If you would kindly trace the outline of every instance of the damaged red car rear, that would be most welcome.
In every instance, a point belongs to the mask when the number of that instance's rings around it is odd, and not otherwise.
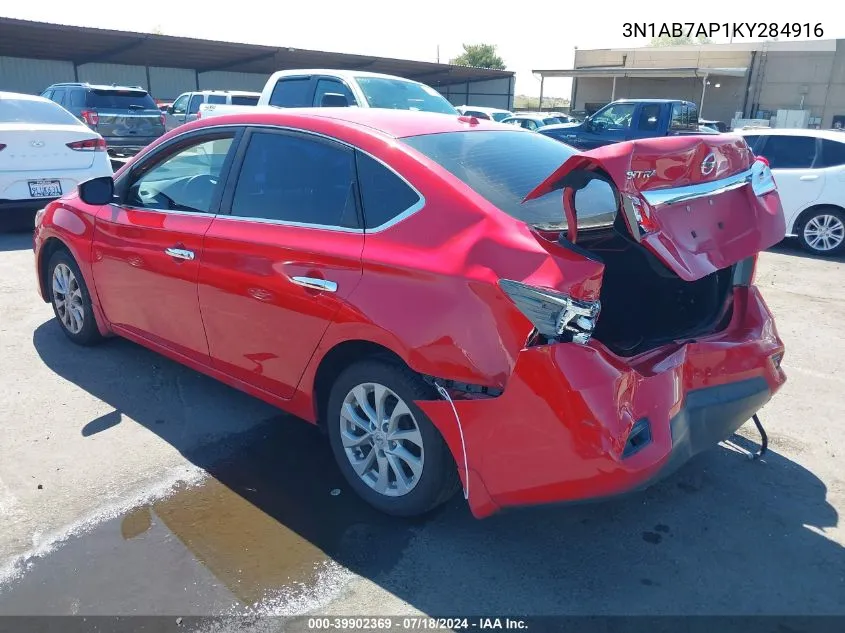
[[[652,139],[622,143],[583,153],[544,136],[475,119],[435,114],[340,108],[234,115],[182,126],[150,147],[116,176],[114,190],[68,197],[48,206],[38,219],[34,246],[41,290],[71,340],[86,344],[105,334],[125,336],[324,427],[348,485],[375,507],[398,516],[424,513],[462,489],[475,517],[484,517],[506,507],[603,498],[643,488],[731,434],[761,408],[786,381],[780,364],[785,350],[754,279],[757,254],[784,238],[785,224],[775,183],[766,164],[753,156],[743,139],[727,135]],[[191,157],[177,168],[159,168],[181,151]],[[200,162],[192,146],[203,142],[214,150]],[[132,306],[139,293],[156,291],[154,301]],[[156,304],[178,306],[164,317],[154,310]],[[136,280],[135,291],[125,293],[127,275]],[[201,185],[209,190],[194,199],[188,194]]]

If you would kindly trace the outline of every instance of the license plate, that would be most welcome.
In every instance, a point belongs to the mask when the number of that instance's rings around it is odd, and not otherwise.
[[[61,184],[59,180],[37,180],[28,182],[31,198],[55,197],[60,197],[62,194]]]

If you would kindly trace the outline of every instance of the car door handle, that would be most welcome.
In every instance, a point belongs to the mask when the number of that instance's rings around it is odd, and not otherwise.
[[[799,180],[804,181],[814,181],[818,179],[818,175],[804,175],[799,178]]]
[[[195,255],[193,251],[177,248],[165,248],[165,253],[174,258],[189,261],[194,259]]]
[[[312,289],[330,292],[336,292],[337,288],[337,283],[332,281],[316,278],[297,276],[295,276],[290,279],[295,284]]]

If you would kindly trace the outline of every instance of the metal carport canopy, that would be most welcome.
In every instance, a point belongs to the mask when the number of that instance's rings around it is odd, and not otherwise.
[[[723,68],[689,67],[663,68],[600,67],[585,68],[558,70],[533,70],[532,72],[544,78],[562,77],[581,78],[618,78],[622,77],[639,78],[693,78],[713,75],[743,77],[747,73],[748,67]]]
[[[270,46],[64,25],[0,17],[0,56],[70,61],[77,66],[94,62],[191,69],[200,73],[223,70],[246,73],[270,74],[278,70],[297,68],[329,68],[377,72],[401,76],[437,86],[490,79],[513,78],[514,72],[373,56],[319,51],[279,46]]]

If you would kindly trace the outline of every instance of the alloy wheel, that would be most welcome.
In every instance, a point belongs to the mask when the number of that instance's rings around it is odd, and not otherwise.
[[[803,229],[803,235],[806,242],[812,249],[822,252],[830,251],[840,246],[845,238],[845,225],[839,217],[831,214],[821,214],[813,217],[806,223]]]
[[[379,383],[363,383],[350,390],[344,399],[340,414],[340,434],[345,454],[357,476],[377,493],[390,497],[398,497],[408,494],[418,483],[423,471],[425,454],[422,437],[418,423],[408,406],[394,391]]]
[[[60,263],[53,269],[52,287],[53,301],[58,315],[64,327],[72,334],[78,334],[84,327],[84,310],[82,292],[79,284],[72,270],[65,263]]]

